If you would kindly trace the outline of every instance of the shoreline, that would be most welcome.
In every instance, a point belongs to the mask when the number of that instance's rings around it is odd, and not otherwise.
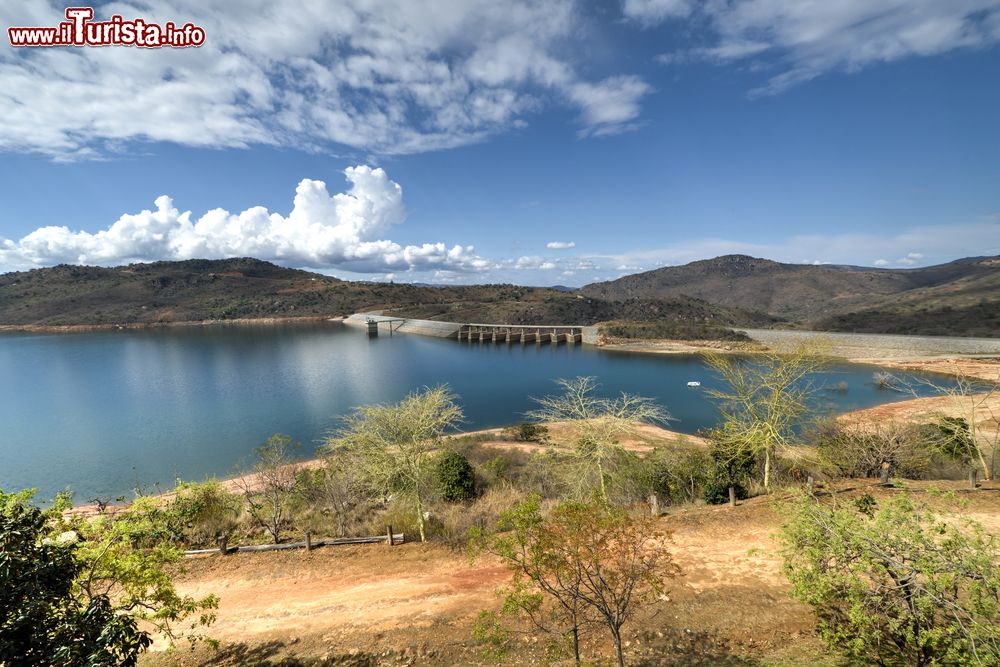
[[[449,434],[444,436],[445,441],[471,437],[495,436],[494,440],[487,438],[477,444],[490,449],[503,450],[533,450],[547,445],[539,443],[504,439],[504,431],[511,426],[493,427]],[[681,433],[655,425],[643,424],[637,428],[636,439],[622,444],[625,448],[639,453],[651,450],[652,446],[643,441],[646,437],[665,441],[685,441],[698,446],[707,446],[707,441],[700,436]],[[238,493],[243,490],[244,479],[251,488],[257,488],[259,482],[255,473],[249,472],[226,477],[207,476],[199,480],[178,480],[178,482],[201,483],[209,481],[216,481],[229,492]],[[98,503],[87,502],[67,508],[64,513],[69,516],[91,517],[99,515]],[[326,458],[317,455],[306,459],[291,462],[284,468],[296,471],[314,469],[322,466]],[[176,495],[176,488],[142,496],[164,501],[172,500]],[[132,501],[121,503],[109,503],[106,507],[106,513],[114,513],[128,507]],[[544,424],[558,435],[565,423]],[[551,446],[563,449],[567,447],[553,444]]]
[[[293,323],[343,322],[347,316],[312,315],[311,316],[276,317],[170,321],[121,323],[117,324],[72,324],[66,325],[0,324],[0,333],[83,333],[90,332],[147,330],[165,328],[194,327],[209,327],[226,325],[257,326],[279,325]]]
[[[739,355],[750,355],[771,350],[779,352],[804,340],[825,340],[829,345],[828,356],[849,362],[905,370],[925,371],[950,375],[964,375],[975,378],[1000,382],[1000,339],[948,337],[893,334],[852,334],[779,329],[771,330],[735,329],[749,334],[752,341],[652,339],[613,339],[584,344],[606,352],[637,354],[688,355],[710,352]],[[346,322],[352,315],[312,315],[302,316],[91,324],[44,325],[28,324],[0,324],[0,333],[30,333],[51,334],[114,331],[135,331],[187,327],[248,326],[269,326],[305,323]],[[978,346],[981,352],[959,351],[955,348],[974,348]],[[414,330],[412,335],[429,335]]]

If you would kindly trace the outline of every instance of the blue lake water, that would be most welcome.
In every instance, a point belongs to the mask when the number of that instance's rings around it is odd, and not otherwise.
[[[43,499],[69,486],[78,501],[129,494],[139,484],[147,491],[168,488],[176,478],[193,479],[232,474],[269,435],[282,431],[302,443],[302,454],[309,455],[341,416],[357,405],[397,400],[421,386],[448,383],[460,397],[469,429],[511,424],[533,407],[530,397],[556,392],[555,377],[597,376],[605,393],[631,392],[656,398],[676,419],[671,428],[691,434],[713,423],[718,413],[703,390],[717,383],[697,356],[622,354],[586,347],[474,344],[404,335],[369,340],[361,331],[333,323],[257,327],[225,326],[58,335],[0,334],[0,489],[38,488]],[[848,391],[821,393],[825,409],[841,411],[904,398],[872,387],[873,366],[838,364],[816,379],[830,386],[846,381]],[[690,379],[704,383],[701,390],[686,387]]]

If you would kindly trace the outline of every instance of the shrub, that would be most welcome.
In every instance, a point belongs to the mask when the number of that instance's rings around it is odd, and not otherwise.
[[[867,499],[854,508],[840,506],[826,507],[801,494],[788,509],[789,518],[780,531],[785,572],[792,584],[792,595],[812,607],[819,622],[820,637],[830,646],[863,663],[917,665],[1000,664],[1000,553],[994,539],[978,524],[967,521],[961,529],[954,520],[943,520],[928,510],[915,507],[905,495],[891,498],[875,509]]]
[[[475,473],[472,466],[464,455],[454,450],[449,450],[440,455],[435,466],[435,476],[438,492],[446,501],[453,502],[471,499],[475,494]]]
[[[210,480],[202,483],[180,483],[176,490],[176,495],[170,509],[180,524],[184,542],[189,545],[199,547],[213,544],[220,538],[228,539],[237,528],[242,506],[241,498],[225,489],[217,480]]]
[[[745,449],[728,446],[724,440],[713,440],[709,450],[709,458],[711,462],[711,471],[705,484],[703,496],[708,504],[721,504],[729,501],[729,487],[734,488],[737,499],[745,499],[749,497],[748,484],[757,471],[757,464],[753,452]]]
[[[891,421],[844,425],[836,421],[830,421],[820,426],[813,437],[822,458],[842,477],[880,477],[883,463],[888,463],[891,475],[908,479],[920,479],[926,475],[935,457],[935,450],[919,428],[902,422]]]
[[[648,454],[644,460],[644,476],[648,492],[656,493],[662,501],[673,503],[693,502],[702,496],[704,487],[709,478],[710,460],[706,451],[700,447],[683,443],[675,447],[660,446]]]
[[[543,443],[547,440],[549,432],[548,427],[542,424],[531,422],[521,422],[503,430],[506,435],[520,442],[530,442]]]
[[[507,456],[499,454],[487,462],[484,467],[486,476],[490,483],[494,484],[502,482],[509,481],[511,470],[511,463]]]

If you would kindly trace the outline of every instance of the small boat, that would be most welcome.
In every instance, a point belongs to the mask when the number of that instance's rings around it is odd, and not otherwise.
[[[698,381],[690,381],[686,383],[688,387],[700,387],[701,383]]]

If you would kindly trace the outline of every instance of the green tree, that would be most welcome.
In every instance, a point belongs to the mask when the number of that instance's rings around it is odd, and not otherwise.
[[[575,443],[574,456],[581,472],[575,477],[584,485],[595,478],[601,497],[608,500],[607,482],[629,455],[620,442],[622,438],[633,434],[642,423],[667,421],[671,417],[651,399],[625,393],[614,399],[597,396],[599,386],[594,377],[579,377],[574,379],[558,379],[557,384],[563,388],[564,394],[533,399],[540,407],[529,412],[527,416],[540,422],[567,422],[573,431]]]
[[[452,450],[447,450],[440,455],[435,465],[435,475],[438,490],[444,500],[453,502],[471,499],[475,494],[475,472],[469,461],[462,453]]]
[[[474,530],[470,543],[474,553],[488,553],[500,558],[512,572],[512,582],[505,590],[501,615],[525,616],[538,629],[567,636],[570,640],[576,664],[580,664],[580,632],[590,624],[602,624],[611,636],[618,665],[624,666],[622,628],[644,603],[662,591],[663,580],[677,572],[666,545],[668,537],[657,529],[655,520],[648,518],[637,519],[602,502],[565,502],[555,507],[547,517],[542,515],[538,497],[534,496],[503,514],[495,534]]]
[[[124,510],[92,519],[74,519],[70,525],[82,537],[75,554],[83,566],[75,583],[78,594],[88,601],[103,597],[113,601],[115,613],[128,615],[146,624],[174,644],[183,639],[193,643],[206,637],[198,629],[214,622],[218,599],[214,594],[198,598],[179,594],[173,584],[172,573],[177,570],[184,553],[177,545],[176,517],[154,497],[139,497]]]
[[[150,546],[150,541],[169,532],[162,520],[152,533],[130,508],[114,529],[109,528],[110,516],[91,521],[77,520],[68,525],[61,517],[62,503],[45,512],[30,504],[31,492],[5,494],[0,490],[0,664],[13,666],[28,665],[135,665],[139,654],[149,646],[152,638],[141,622],[175,639],[174,625],[195,613],[202,613],[194,625],[209,624],[213,617],[206,611],[218,605],[213,595],[200,600],[177,596],[165,568],[180,553]]]
[[[345,418],[343,426],[327,443],[328,450],[335,454],[344,453],[353,460],[357,473],[370,489],[386,497],[395,494],[403,495],[412,501],[421,540],[426,541],[424,509],[428,495],[433,489],[433,455],[440,449],[443,433],[459,424],[462,418],[462,411],[455,401],[455,397],[445,385],[410,394],[397,404],[362,406]]]
[[[809,411],[808,400],[813,390],[807,378],[822,365],[814,347],[803,345],[788,354],[767,353],[750,358],[738,358],[715,353],[707,353],[704,358],[726,385],[726,389],[709,389],[708,394],[718,400],[722,419],[719,431],[732,456],[748,453],[763,461],[763,482],[765,489],[770,490],[773,462],[780,450],[790,444],[796,428]]]
[[[895,497],[874,508],[870,500],[850,506],[825,506],[801,494],[787,510],[789,518],[780,531],[785,572],[792,584],[793,595],[813,608],[819,621],[820,636],[833,648],[840,649],[856,660],[883,665],[915,665],[1000,664],[1000,562],[995,538],[974,522],[942,518],[927,509],[916,508],[907,497]]]

